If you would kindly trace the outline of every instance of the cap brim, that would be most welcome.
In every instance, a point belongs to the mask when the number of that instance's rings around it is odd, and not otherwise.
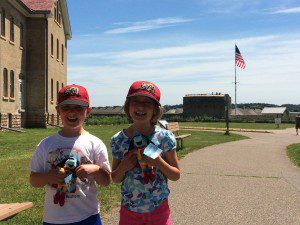
[[[133,97],[136,96],[143,96],[148,97],[155,101],[155,102],[159,104],[159,106],[161,106],[160,102],[156,100],[153,96],[149,94],[137,93],[136,94],[132,94],[127,96],[127,98]]]
[[[88,103],[81,100],[66,100],[58,104],[58,106],[69,105],[79,105],[84,107],[88,107],[89,105]]]

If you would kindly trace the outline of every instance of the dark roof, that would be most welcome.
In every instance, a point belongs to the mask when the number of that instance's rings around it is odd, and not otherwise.
[[[34,11],[51,11],[52,8],[55,1],[56,0],[20,0],[23,4],[31,10]]]
[[[125,114],[124,111],[123,107],[121,106],[111,106],[113,107],[108,106],[106,107],[101,107],[93,108],[91,112],[92,115],[114,115]]]

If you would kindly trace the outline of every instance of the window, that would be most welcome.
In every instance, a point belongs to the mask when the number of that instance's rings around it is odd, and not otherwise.
[[[53,87],[54,89],[53,84],[53,79],[51,79],[51,100],[53,103]]]
[[[23,44],[24,38],[24,27],[22,23],[20,25],[20,46],[23,47],[23,46],[24,42]]]
[[[61,88],[65,87],[64,86],[63,82],[61,85]]]
[[[3,73],[3,95],[4,97],[8,97],[8,77],[7,70],[8,69],[4,68]]]
[[[59,40],[57,38],[57,60],[59,60]]]
[[[53,57],[53,34],[51,34],[51,54]]]
[[[11,18],[10,23],[10,41],[14,42],[14,18]]]
[[[1,35],[4,36],[5,36],[5,10],[2,10],[1,17]]]
[[[62,57],[62,64],[64,61],[64,47],[62,43],[61,47]]]
[[[57,2],[55,2],[54,7],[54,18],[56,22],[57,20],[57,14],[58,16],[57,9]]]
[[[62,17],[61,14],[60,6],[58,2],[59,1],[55,2],[54,7],[54,19],[60,26],[61,24]]]
[[[61,24],[61,12],[59,10],[58,17],[58,22],[60,26]]]
[[[25,97],[26,99],[25,94],[25,78],[23,74],[19,74],[19,99],[20,109],[24,111],[25,109]]]
[[[56,90],[57,96],[58,98],[59,86],[59,82],[57,80],[56,85]]]
[[[14,73],[11,69],[10,74],[10,97],[13,98],[14,98]]]

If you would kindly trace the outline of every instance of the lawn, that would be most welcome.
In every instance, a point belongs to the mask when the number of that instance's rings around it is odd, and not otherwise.
[[[23,212],[1,224],[26,224],[31,225],[36,224],[40,224],[42,219],[44,190],[31,187],[28,181],[29,172],[28,171],[28,165],[33,152],[40,140],[58,131],[58,128],[51,128],[45,129],[25,129],[26,133],[18,133],[6,131],[4,132],[0,132],[0,161],[1,165],[0,172],[0,189],[1,193],[0,198],[0,203],[25,202],[30,201],[34,203],[34,207]],[[182,131],[182,133],[191,133],[192,135],[184,140],[184,149],[178,152],[179,156],[182,157],[191,151],[215,144],[243,139],[243,136],[232,134],[228,136],[221,133],[198,131]],[[119,204],[120,194],[120,185],[112,184],[105,188],[99,187],[99,199],[101,203],[101,209],[103,213],[108,212],[110,208]],[[109,142],[112,135],[118,131],[128,126],[129,125],[116,125],[112,126],[86,126],[86,129],[91,133],[102,139],[107,146],[109,146]]]
[[[279,128],[273,123],[236,123],[232,122],[228,124],[230,128],[252,129],[264,130],[281,129],[291,128],[295,126],[296,125],[292,124],[284,123],[280,124]],[[226,126],[225,122],[181,122],[180,125],[180,127],[205,127],[222,128],[226,128]]]
[[[286,152],[291,161],[298,167],[300,167],[300,145],[299,143],[297,144],[293,144],[288,146],[286,150]]]

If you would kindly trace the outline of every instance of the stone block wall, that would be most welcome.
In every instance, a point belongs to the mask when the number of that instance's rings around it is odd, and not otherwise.
[[[29,128],[46,128],[47,124],[46,126],[47,118],[47,114],[45,113],[33,112],[31,113],[26,115],[26,121],[25,126]]]
[[[0,125],[4,127],[17,128],[21,128],[21,114],[5,114],[7,113],[3,114],[3,112],[0,116]]]
[[[62,125],[62,122],[60,116],[56,114],[49,114],[47,118],[47,122],[50,124],[55,125]]]

